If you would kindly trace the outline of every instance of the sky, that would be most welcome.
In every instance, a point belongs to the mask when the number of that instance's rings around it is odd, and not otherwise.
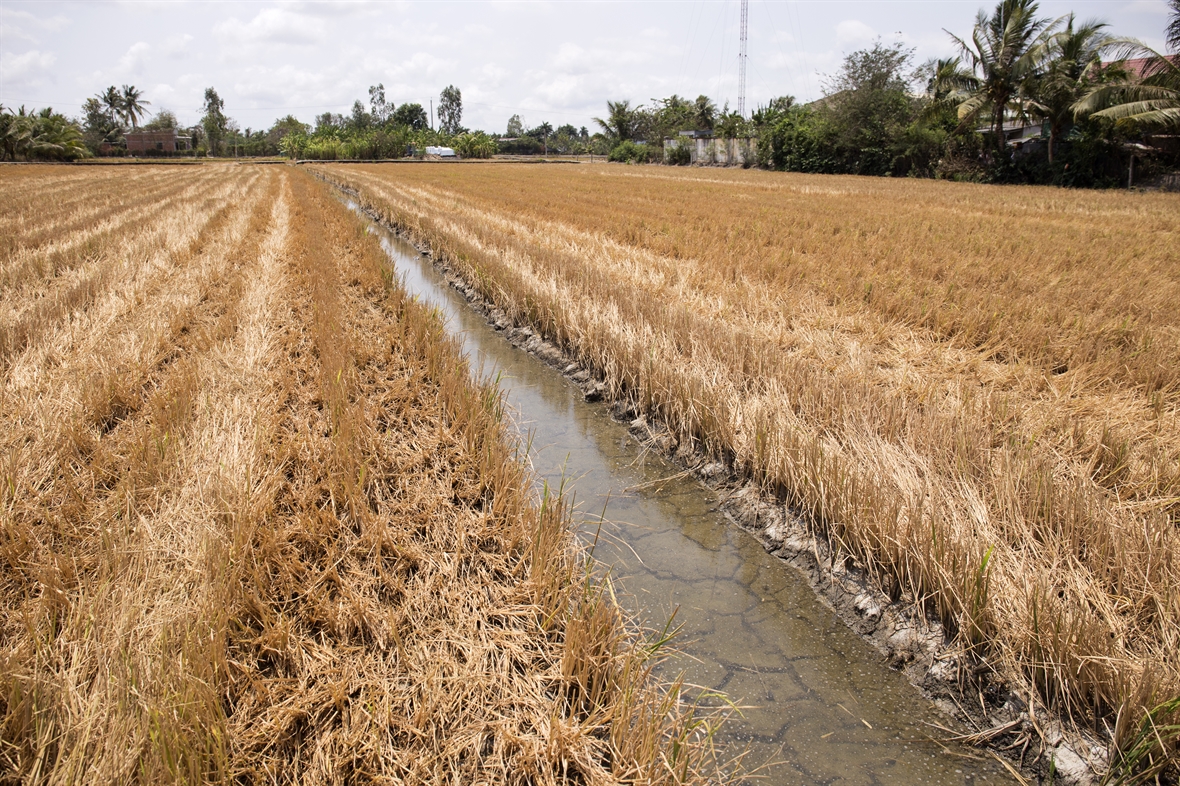
[[[334,2],[229,2],[150,0],[69,2],[0,0],[0,105],[47,107],[78,117],[84,100],[111,85],[135,84],[151,102],[150,110],[169,109],[187,126],[198,121],[205,87],[214,86],[240,128],[265,128],[289,113],[308,123],[324,111],[347,113],[355,99],[368,100],[368,86],[383,83],[388,102],[417,102],[428,108],[451,83],[462,90],[464,126],[503,133],[509,118],[518,113],[528,128],[545,121],[598,130],[592,118],[606,115],[605,101],[627,99],[638,105],[675,93],[692,98],[703,93],[737,109],[740,0],[431,0],[338,0]],[[823,1],[749,0],[746,111],[784,93],[805,102],[822,96],[825,75],[836,73],[845,54],[870,46],[877,37],[916,48],[915,62],[955,53],[946,30],[967,37],[983,0],[827,0]],[[1110,23],[1113,34],[1135,37],[1160,50],[1169,13],[1165,0],[1041,0],[1041,14],[1052,19],[1073,12],[1081,19],[1098,18]]]

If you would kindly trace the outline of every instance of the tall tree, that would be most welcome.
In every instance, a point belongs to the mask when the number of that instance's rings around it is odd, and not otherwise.
[[[438,113],[440,129],[447,134],[456,134],[461,131],[462,105],[461,91],[453,85],[449,85],[441,92]]]
[[[372,115],[365,111],[365,106],[359,99],[354,102],[349,119],[349,124],[352,130],[357,131],[362,131],[368,128],[372,125],[373,119]]]
[[[118,124],[124,122],[125,118],[122,95],[117,87],[111,85],[104,92],[99,95],[99,99],[103,104],[112,122]]]
[[[213,87],[205,89],[203,113],[201,124],[205,132],[209,154],[215,156],[223,153],[228,121],[224,113],[224,102]]]
[[[916,103],[909,90],[910,68],[913,50],[900,43],[886,45],[878,40],[872,47],[854,52],[845,57],[840,71],[825,82],[826,96],[820,112],[829,121],[834,132],[837,151],[848,171],[858,174],[875,175],[891,174],[900,151],[897,146],[904,128],[914,120],[917,113]]]
[[[1124,54],[1145,57],[1149,61],[1137,79],[1125,79],[1121,82],[1109,81],[1096,86],[1072,108],[1078,116],[1090,114],[1115,120],[1119,125],[1180,129],[1180,28],[1180,0],[1169,0],[1172,16],[1165,31],[1165,37],[1170,50],[1178,53],[1168,57],[1136,42],[1124,48]]]
[[[0,104],[0,160],[30,160],[35,159],[58,160],[73,160],[88,155],[81,130],[76,123],[47,107],[39,112],[29,113],[23,106],[15,113],[6,110]]]
[[[519,114],[514,114],[508,121],[506,129],[506,136],[510,138],[516,138],[524,135],[524,124]]]
[[[1180,56],[1169,57],[1141,45],[1134,53],[1149,59],[1140,79],[1129,79],[1103,83],[1096,86],[1072,108],[1077,116],[1091,115],[1115,120],[1119,125],[1175,129],[1180,129]]]
[[[170,110],[166,109],[162,109],[156,113],[152,120],[144,125],[144,130],[162,130],[179,129],[179,121],[175,114]]]
[[[393,112],[393,107],[386,103],[385,89],[382,83],[377,84],[369,87],[370,113],[374,122],[378,124],[384,124],[389,120]]]
[[[552,125],[547,120],[539,125],[528,130],[526,134],[531,137],[543,141],[551,137],[554,133]]]
[[[703,95],[699,95],[692,106],[692,121],[697,131],[712,131],[717,117],[717,108],[713,101],[707,96]]]
[[[1038,61],[1037,41],[1050,26],[1048,21],[1037,17],[1038,5],[1034,0],[1000,0],[992,14],[980,10],[969,42],[947,32],[960,49],[963,61],[978,79],[975,87],[966,91],[958,108],[961,130],[970,127],[981,116],[988,117],[994,143],[999,150],[1004,146],[1003,126],[1006,112],[1021,112],[1019,98],[1029,79],[1034,75]]]
[[[1116,79],[1122,73],[1120,68],[1103,67],[1103,59],[1108,53],[1126,49],[1134,44],[1128,40],[1116,38],[1106,33],[1107,24],[1093,19],[1075,27],[1075,15],[1069,14],[1064,28],[1048,37],[1041,49],[1040,57],[1042,64],[1036,75],[1029,80],[1026,90],[1027,95],[1026,108],[1032,116],[1044,121],[1049,127],[1048,161],[1052,164],[1059,141],[1072,125],[1075,118],[1074,105],[1096,85]]]
[[[103,93],[96,97],[88,98],[83,105],[83,110],[85,118],[83,127],[85,141],[91,152],[96,153],[103,149],[104,145],[114,146],[119,142],[121,135],[119,124],[110,112],[103,99]]]
[[[632,108],[628,99],[616,102],[607,101],[608,114],[606,119],[594,118],[595,123],[599,125],[613,142],[632,140],[636,129],[636,114],[640,107]]]
[[[138,121],[148,113],[145,107],[152,103],[143,99],[143,93],[135,87],[124,84],[121,90],[121,107],[124,115],[134,128],[138,129]]]
[[[1165,31],[1166,44],[1169,50],[1173,53],[1180,54],[1180,0],[1167,0],[1171,10],[1171,19]]]
[[[430,125],[426,110],[419,103],[406,103],[399,106],[393,113],[392,119],[395,125],[406,127],[418,131],[425,130]]]

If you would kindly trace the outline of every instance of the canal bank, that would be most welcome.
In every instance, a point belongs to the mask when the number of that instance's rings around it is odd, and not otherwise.
[[[585,532],[595,533],[605,510],[596,556],[612,568],[624,604],[649,625],[659,627],[674,610],[681,629],[678,648],[686,655],[672,663],[694,686],[724,692],[742,709],[724,729],[720,740],[734,751],[750,746],[749,762],[782,761],[772,771],[773,783],[993,783],[1007,778],[999,764],[980,751],[938,741],[962,730],[840,617],[841,605],[864,621],[885,614],[851,571],[837,570],[832,606],[821,601],[812,589],[799,541],[794,566],[767,552],[757,537],[732,523],[740,517],[755,517],[741,523],[763,533],[786,523],[750,501],[740,506],[724,483],[722,468],[705,469],[719,480],[712,489],[663,453],[675,451],[657,427],[635,419],[616,421],[589,377],[564,364],[560,353],[526,328],[514,328],[492,310],[476,311],[461,292],[414,247],[384,227],[372,224],[407,290],[440,311],[448,330],[460,338],[477,374],[498,376],[507,405],[530,446],[529,455],[539,479],[573,489]],[[813,579],[821,578],[824,554],[812,543]]]

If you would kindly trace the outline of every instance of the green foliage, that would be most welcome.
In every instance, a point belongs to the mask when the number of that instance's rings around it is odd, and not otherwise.
[[[601,127],[609,139],[618,142],[634,140],[639,118],[639,107],[632,108],[629,99],[617,102],[607,101],[608,114],[606,118],[594,118],[595,122]]]
[[[74,160],[86,157],[89,153],[84,142],[82,130],[74,121],[48,108],[29,114],[23,106],[15,113],[7,110],[0,104],[0,160],[17,161],[40,160]]]
[[[719,117],[714,128],[714,133],[718,136],[726,139],[743,138],[750,135],[750,124],[738,112],[730,112],[727,107]]]
[[[89,151],[96,155],[104,152],[109,152],[120,146],[125,147],[125,143],[120,126],[110,111],[102,96],[87,99],[83,106],[84,115],[83,128],[83,139]]]
[[[224,155],[225,140],[228,124],[228,118],[223,114],[224,102],[213,87],[205,89],[204,98],[204,112],[201,122],[206,138],[206,145],[210,156]]]
[[[395,110],[394,106],[386,102],[385,90],[382,82],[370,87],[369,91],[370,109],[369,113],[374,123],[379,125],[388,122]]]
[[[691,150],[686,142],[682,141],[665,148],[665,162],[671,165],[682,166],[688,166],[691,162]]]
[[[1180,0],[1168,0],[1168,4],[1171,12],[1171,18],[1165,32],[1166,43],[1169,50],[1174,53],[1180,53]]]
[[[1166,57],[1144,46],[1136,46],[1136,53],[1150,58],[1141,81],[1131,79],[1098,85],[1073,107],[1077,115],[1091,114],[1113,120],[1122,128],[1131,131],[1142,129],[1180,129],[1180,57]]]
[[[441,92],[438,113],[440,129],[443,133],[452,135],[462,132],[461,120],[462,116],[462,99],[460,90],[453,85],[449,85]]]
[[[122,85],[120,105],[123,115],[133,128],[138,128],[138,121],[147,114],[146,106],[152,102],[143,99],[143,93],[132,85]]]
[[[539,140],[535,138],[527,136],[513,137],[511,141],[497,140],[498,152],[510,155],[539,155],[543,153],[545,149],[544,144]]]
[[[1048,159],[1052,165],[1057,144],[1074,125],[1075,115],[1074,106],[1087,94],[1100,85],[1125,80],[1127,76],[1125,70],[1116,66],[1103,66],[1104,57],[1110,52],[1124,48],[1129,42],[1109,36],[1103,31],[1107,26],[1102,22],[1088,21],[1075,29],[1074,15],[1069,14],[1064,30],[1051,34],[1041,49],[1042,67],[1027,81],[1026,90],[1028,97],[1025,103],[1030,115],[1046,124],[1049,130]]]
[[[171,110],[162,109],[147,123],[142,127],[146,131],[164,131],[174,129],[179,129],[179,122],[176,116]]]
[[[829,95],[820,108],[832,132],[837,171],[869,175],[908,174],[898,168],[903,157],[906,131],[918,117],[918,104],[909,94],[907,78],[913,51],[898,43],[887,46],[878,41],[870,48],[847,55],[841,70],[828,85]],[[910,133],[912,140],[923,135]]]
[[[399,106],[393,114],[391,120],[394,125],[407,127],[415,131],[424,131],[430,126],[426,110],[419,103],[407,103]]]
[[[614,147],[609,154],[609,161],[624,163],[647,163],[651,157],[651,149],[649,145],[636,143],[629,140],[625,140]]]
[[[1007,156],[1002,129],[1006,114],[1015,113],[1018,117],[1023,110],[1020,100],[1022,92],[1036,73],[1038,62],[1038,44],[1043,43],[1048,21],[1037,17],[1038,5],[1034,0],[1000,0],[990,17],[984,10],[979,11],[970,42],[953,35],[952,40],[959,46],[962,58],[974,78],[971,85],[962,90],[958,111],[961,130],[973,125],[981,118],[987,118],[990,126],[992,147],[1003,157]]]
[[[1180,745],[1180,696],[1158,705],[1144,714],[1137,728],[1121,745],[1111,766],[1102,781],[1102,786],[1139,786],[1143,784],[1158,783],[1171,763],[1174,767],[1177,750]]]
[[[828,120],[818,112],[806,107],[794,107],[758,137],[757,160],[761,166],[788,171],[819,173],[836,173],[842,171],[835,154],[836,131]]]
[[[795,106],[795,100],[793,96],[787,95],[773,98],[766,107],[759,106],[755,109],[750,118],[751,125],[755,128],[771,125],[784,116],[789,110]]]
[[[497,152],[497,142],[483,132],[478,132],[461,134],[454,139],[453,144],[455,151],[463,158],[489,159]]]
[[[694,130],[703,131],[712,131],[717,117],[717,108],[713,101],[708,97],[704,95],[699,95],[692,105],[691,110],[691,118],[694,125]]]
[[[310,160],[378,160],[405,157],[413,145],[415,133],[408,127],[388,129],[383,128],[334,133],[318,131],[311,136],[301,133],[292,133],[284,136],[279,145],[281,152],[291,158]]]

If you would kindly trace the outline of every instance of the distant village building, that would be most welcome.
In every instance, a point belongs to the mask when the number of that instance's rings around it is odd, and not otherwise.
[[[438,146],[427,146],[425,149],[426,155],[444,157],[457,157],[453,148]]]
[[[177,129],[169,129],[154,131],[132,131],[124,134],[128,152],[132,154],[173,153],[180,151],[187,151],[192,149],[192,137],[180,135]]]

